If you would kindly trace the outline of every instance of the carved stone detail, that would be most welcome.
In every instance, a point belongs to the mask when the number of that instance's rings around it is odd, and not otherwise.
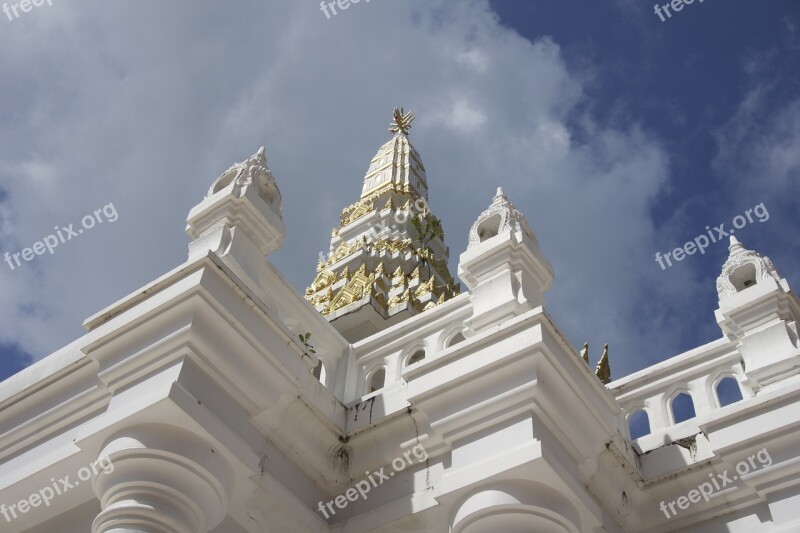
[[[233,165],[216,179],[205,197],[209,197],[234,183],[237,194],[249,186],[255,184],[259,194],[272,208],[278,215],[282,216],[282,198],[276,180],[268,167],[267,160],[265,154],[265,148],[262,146],[257,153],[244,161]]]
[[[538,244],[533,232],[522,213],[518,210],[515,207],[506,196],[502,188],[498,188],[491,204],[477,219],[470,230],[469,237],[468,249],[473,248],[489,237],[486,235],[480,235],[483,231],[484,225],[494,217],[499,217],[499,221],[496,225],[492,224],[492,236],[512,233],[519,231],[531,238],[534,244]]]
[[[755,282],[772,278],[780,282],[780,277],[771,260],[767,257],[763,257],[756,252],[746,248],[740,243],[736,237],[731,236],[729,249],[730,253],[729,257],[724,264],[720,275],[717,279],[716,286],[720,302],[738,292],[731,280],[731,276],[743,265],[750,264],[755,268]]]

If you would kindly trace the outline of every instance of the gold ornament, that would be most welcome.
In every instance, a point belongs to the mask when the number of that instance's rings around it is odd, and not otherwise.
[[[595,375],[600,379],[602,383],[607,384],[611,381],[611,373],[608,352],[608,344],[606,343],[604,347],[604,350],[600,360],[596,368]]]
[[[415,117],[413,112],[404,113],[403,107],[397,108],[396,106],[393,113],[393,120],[389,127],[389,131],[399,134],[407,135],[411,127],[411,124]]]

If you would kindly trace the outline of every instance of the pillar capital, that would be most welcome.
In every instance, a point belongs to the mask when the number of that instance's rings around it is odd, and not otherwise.
[[[102,511],[92,523],[92,533],[199,533],[209,531],[221,523],[227,514],[229,504],[228,497],[232,484],[232,471],[220,453],[214,451],[212,446],[200,437],[180,429],[164,425],[149,425],[127,429],[108,441],[99,456],[114,466],[100,473],[93,483],[94,492],[100,500]]]

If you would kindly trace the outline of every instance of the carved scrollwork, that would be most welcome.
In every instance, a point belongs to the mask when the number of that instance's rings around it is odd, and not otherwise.
[[[720,275],[717,279],[716,284],[718,295],[720,301],[733,295],[739,292],[732,281],[732,277],[738,270],[746,265],[752,265],[755,271],[755,277],[754,281],[757,283],[770,278],[780,281],[780,277],[771,260],[767,257],[763,257],[756,252],[745,248],[735,237],[731,237],[730,252],[729,257],[724,264]]]
[[[282,216],[282,198],[275,178],[269,169],[265,153],[265,148],[261,147],[256,154],[244,161],[233,165],[216,179],[209,190],[206,196],[209,197],[235,182],[235,193],[240,195],[242,190],[251,185],[255,185],[261,198],[269,204],[278,215]]]
[[[472,227],[469,234],[468,249],[477,245],[488,237],[520,230],[536,242],[534,234],[523,215],[510,201],[505,195],[502,188],[498,188],[491,204],[478,218]],[[484,229],[487,225],[491,226],[491,230]],[[492,219],[500,219],[493,223]]]

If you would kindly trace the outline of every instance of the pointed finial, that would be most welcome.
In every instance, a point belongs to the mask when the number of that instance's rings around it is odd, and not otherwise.
[[[730,240],[729,250],[732,256],[736,252],[738,252],[746,250],[744,246],[735,236],[731,235]]]
[[[389,131],[394,132],[392,133],[407,135],[410,129],[415,116],[412,111],[405,113],[403,108],[395,107],[393,114],[393,120],[389,127]]]
[[[580,353],[580,355],[587,364],[589,363],[589,357],[588,353],[589,349],[589,345],[588,342],[584,342],[583,348]]]
[[[265,153],[265,147],[261,146],[256,153],[243,163],[243,165],[248,166],[260,166],[266,168],[268,164]]]
[[[502,187],[498,187],[496,193],[496,197],[504,196],[504,191]]]
[[[611,374],[609,361],[608,354],[608,346],[607,342],[604,346],[604,350],[600,360],[596,368],[595,375],[600,379],[603,384],[608,384],[611,380]]]

